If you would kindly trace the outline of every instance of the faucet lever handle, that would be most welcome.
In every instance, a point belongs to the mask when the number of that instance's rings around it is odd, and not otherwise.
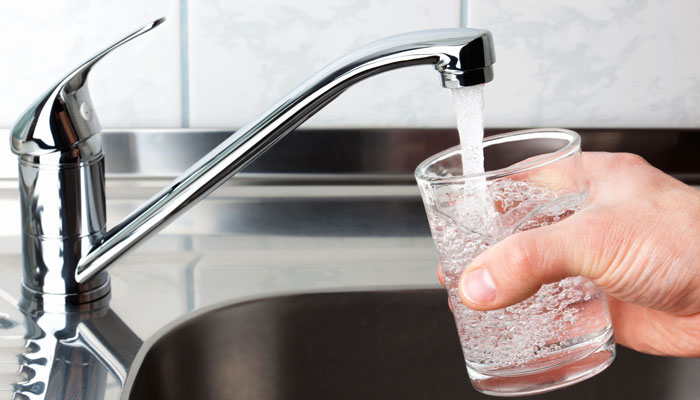
[[[67,150],[101,131],[101,127],[97,118],[94,113],[86,82],[89,73],[94,64],[115,49],[127,42],[151,30],[166,20],[160,17],[112,44],[83,63],[63,78],[29,106],[15,123],[11,131],[11,139],[12,151],[19,156],[38,156]]]

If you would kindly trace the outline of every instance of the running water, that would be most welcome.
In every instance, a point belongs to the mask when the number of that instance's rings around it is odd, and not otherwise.
[[[484,135],[483,122],[484,96],[484,84],[452,89],[452,101],[456,116],[461,149],[462,169],[462,175],[466,176],[484,173],[484,166],[483,139]],[[463,198],[460,213],[467,214],[477,213],[487,216],[492,214],[492,208],[487,200],[486,180],[483,176],[465,180],[463,187]]]
[[[484,161],[482,141],[484,136],[483,123],[484,95],[484,84],[454,89],[452,91],[452,100],[457,119],[457,124],[462,152],[462,157],[463,175],[479,174],[484,172]]]

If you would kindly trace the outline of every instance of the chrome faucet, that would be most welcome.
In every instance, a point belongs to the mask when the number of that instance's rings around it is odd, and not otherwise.
[[[376,74],[395,69],[423,64],[434,65],[445,88],[454,88],[481,84],[493,80],[492,65],[495,59],[491,35],[488,31],[469,29],[447,29],[408,33],[379,40],[358,49],[338,59],[300,85],[266,112],[240,129],[111,230],[106,229],[104,178],[104,160],[99,133],[101,129],[88,92],[87,78],[93,65],[114,49],[161,24],[165,19],[158,19],[113,44],[69,73],[27,109],[12,128],[11,146],[19,161],[19,179],[22,220],[23,272],[21,308],[29,315],[48,313],[70,313],[104,309],[109,302],[110,284],[106,268],[142,241],[156,233],[174,219],[206,196],[262,153],[354,84]]]

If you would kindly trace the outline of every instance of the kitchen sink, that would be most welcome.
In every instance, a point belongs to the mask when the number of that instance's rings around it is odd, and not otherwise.
[[[245,301],[200,311],[157,336],[142,351],[137,359],[136,371],[127,384],[125,399],[253,399],[257,400],[300,399],[368,400],[373,399],[483,399],[492,398],[474,390],[469,383],[452,317],[448,309],[445,292],[440,289],[415,289],[295,294]],[[612,366],[597,376],[565,389],[530,397],[534,399],[696,399],[700,390],[700,359],[685,359],[650,356],[618,346],[618,355]]]
[[[125,337],[111,328],[75,331],[83,334],[97,331],[91,353],[66,338],[71,357],[41,358],[18,377],[19,364],[37,351],[36,343],[44,336],[15,308],[20,294],[21,235],[15,156],[0,158],[0,208],[6,222],[0,228],[0,398],[13,391],[18,379],[48,380],[51,393],[61,392],[64,398],[78,398],[73,390],[81,390],[88,399],[365,399],[486,399],[470,386],[446,297],[435,277],[437,258],[412,170],[424,158],[457,143],[455,130],[428,129],[424,130],[302,130],[286,137],[237,176],[151,239],[110,272],[112,287],[109,320],[131,331],[128,349],[117,356],[137,357],[132,365],[118,370],[105,358]],[[113,226],[228,136],[228,132],[191,130],[105,131],[107,226]],[[643,355],[618,346],[618,355],[611,367],[596,377],[569,388],[536,397],[544,399],[697,399],[700,392],[700,359],[676,359]],[[658,167],[692,185],[700,182],[694,149],[700,141],[697,130],[583,130],[584,149],[638,152]],[[95,382],[94,392],[83,382]],[[62,339],[67,332],[57,325]],[[37,391],[43,387],[31,385],[27,388]]]

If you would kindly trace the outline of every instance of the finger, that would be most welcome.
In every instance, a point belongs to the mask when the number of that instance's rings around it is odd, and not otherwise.
[[[442,273],[441,265],[439,264],[438,263],[437,270],[437,276],[439,281],[443,287],[446,287],[445,280],[444,282],[444,277]]]
[[[593,278],[594,271],[587,267],[588,263],[581,255],[590,254],[589,244],[579,236],[570,234],[573,230],[580,233],[581,229],[575,215],[560,223],[516,234],[505,239],[476,257],[465,270],[460,278],[459,287],[460,296],[464,304],[475,310],[486,310],[502,308],[524,300],[534,294],[542,284],[558,281],[568,276],[584,275]]]

